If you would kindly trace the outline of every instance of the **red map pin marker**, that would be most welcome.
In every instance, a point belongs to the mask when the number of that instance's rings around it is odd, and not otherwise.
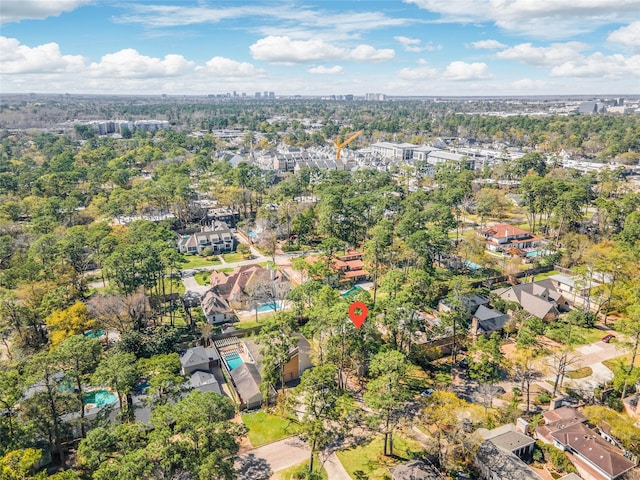
[[[358,330],[362,325],[366,318],[368,313],[368,309],[366,305],[362,302],[353,302],[349,308],[349,316]],[[360,313],[355,312],[359,309]]]

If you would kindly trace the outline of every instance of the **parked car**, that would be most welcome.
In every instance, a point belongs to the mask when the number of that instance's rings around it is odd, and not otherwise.
[[[612,339],[616,338],[615,335],[609,334],[602,338],[602,341],[605,343],[609,343]]]
[[[428,388],[420,393],[420,396],[425,398],[430,396],[435,391],[431,388]]]

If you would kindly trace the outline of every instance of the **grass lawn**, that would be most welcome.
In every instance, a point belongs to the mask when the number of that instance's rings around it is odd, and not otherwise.
[[[168,277],[163,278],[164,286],[164,291],[166,294],[173,293],[177,293],[180,295],[184,295],[185,291],[185,286],[180,278],[173,278],[169,279]],[[162,292],[162,287],[160,287],[160,292]]]
[[[234,271],[235,269],[231,267],[224,267],[226,268],[220,268],[215,270],[218,271],[218,272],[228,274]]]
[[[220,260],[217,256],[203,257],[196,255],[190,255],[188,256],[184,256],[186,262],[180,265],[182,270],[186,269],[190,269],[199,268],[207,266],[217,265],[222,264]]]
[[[413,440],[394,435],[394,439],[393,457],[385,457],[383,454],[383,436],[377,437],[370,442],[344,450],[337,452],[337,456],[347,472],[353,478],[359,478],[358,476],[372,480],[388,478],[389,474],[388,468],[397,465],[413,458],[418,454],[423,452],[423,448]],[[356,475],[356,472],[363,472],[366,477],[360,474]]]
[[[561,273],[555,270],[550,270],[552,271],[540,273],[534,276],[534,281],[537,281],[542,280],[554,275]]]
[[[256,447],[282,439],[296,434],[300,431],[298,425],[289,420],[263,411],[245,414],[241,417],[248,430],[248,436],[253,446]]]
[[[601,362],[611,370],[614,372],[620,362],[628,369],[631,361],[632,354],[627,354],[612,359]],[[640,355],[637,355],[634,362],[634,367],[640,367]]]
[[[197,272],[194,276],[194,278],[198,284],[204,286],[208,286],[210,282],[210,280],[211,272]]]
[[[584,345],[593,343],[601,340],[604,335],[602,330],[595,328],[584,328],[586,327],[573,326],[571,336],[573,345]],[[567,337],[566,329],[559,329],[547,328],[545,335],[549,338],[563,344]]]
[[[291,480],[293,475],[298,472],[304,473],[308,471],[309,462],[305,461],[300,464],[293,466],[275,473],[271,480]],[[328,475],[323,467],[319,472],[322,480],[328,480]],[[314,459],[314,473],[317,469],[320,465],[317,455]]]
[[[244,321],[236,323],[233,324],[236,329],[248,329],[256,327],[261,325],[261,323],[257,322],[253,321]]]
[[[593,374],[593,370],[589,367],[582,367],[575,370],[566,373],[566,377],[570,379],[578,379],[585,378]]]
[[[243,254],[239,253],[235,252],[237,253],[231,253],[223,254],[222,257],[223,258],[225,262],[230,263],[238,262],[246,260]]]

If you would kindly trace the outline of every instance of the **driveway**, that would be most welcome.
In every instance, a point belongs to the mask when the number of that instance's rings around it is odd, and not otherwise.
[[[183,275],[183,283],[185,287],[185,292],[195,292],[201,294],[199,295],[203,295],[211,287],[207,286],[199,285],[195,279],[195,276],[191,274],[187,275]]]
[[[578,379],[573,379],[565,378],[563,382],[563,388],[569,387],[581,392],[593,394],[595,388],[613,378],[613,372],[601,362],[612,359],[625,354],[624,350],[618,342],[608,343],[598,341],[591,344],[584,345],[578,348],[573,352],[568,355],[572,364],[568,367],[568,371],[576,370],[580,368],[587,367],[591,368],[592,374],[587,377]],[[553,358],[547,357],[545,362],[553,368]],[[555,375],[547,375],[544,380],[555,381]]]
[[[239,456],[235,463],[235,468],[238,473],[238,480],[269,480],[272,474],[279,471],[301,463],[309,458],[310,450],[308,446],[298,437],[291,437],[259,447]]]

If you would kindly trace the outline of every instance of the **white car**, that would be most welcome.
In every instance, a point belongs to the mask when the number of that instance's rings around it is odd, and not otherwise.
[[[430,395],[434,393],[434,390],[431,388],[429,388],[420,393],[420,396],[425,398],[430,396]]]

